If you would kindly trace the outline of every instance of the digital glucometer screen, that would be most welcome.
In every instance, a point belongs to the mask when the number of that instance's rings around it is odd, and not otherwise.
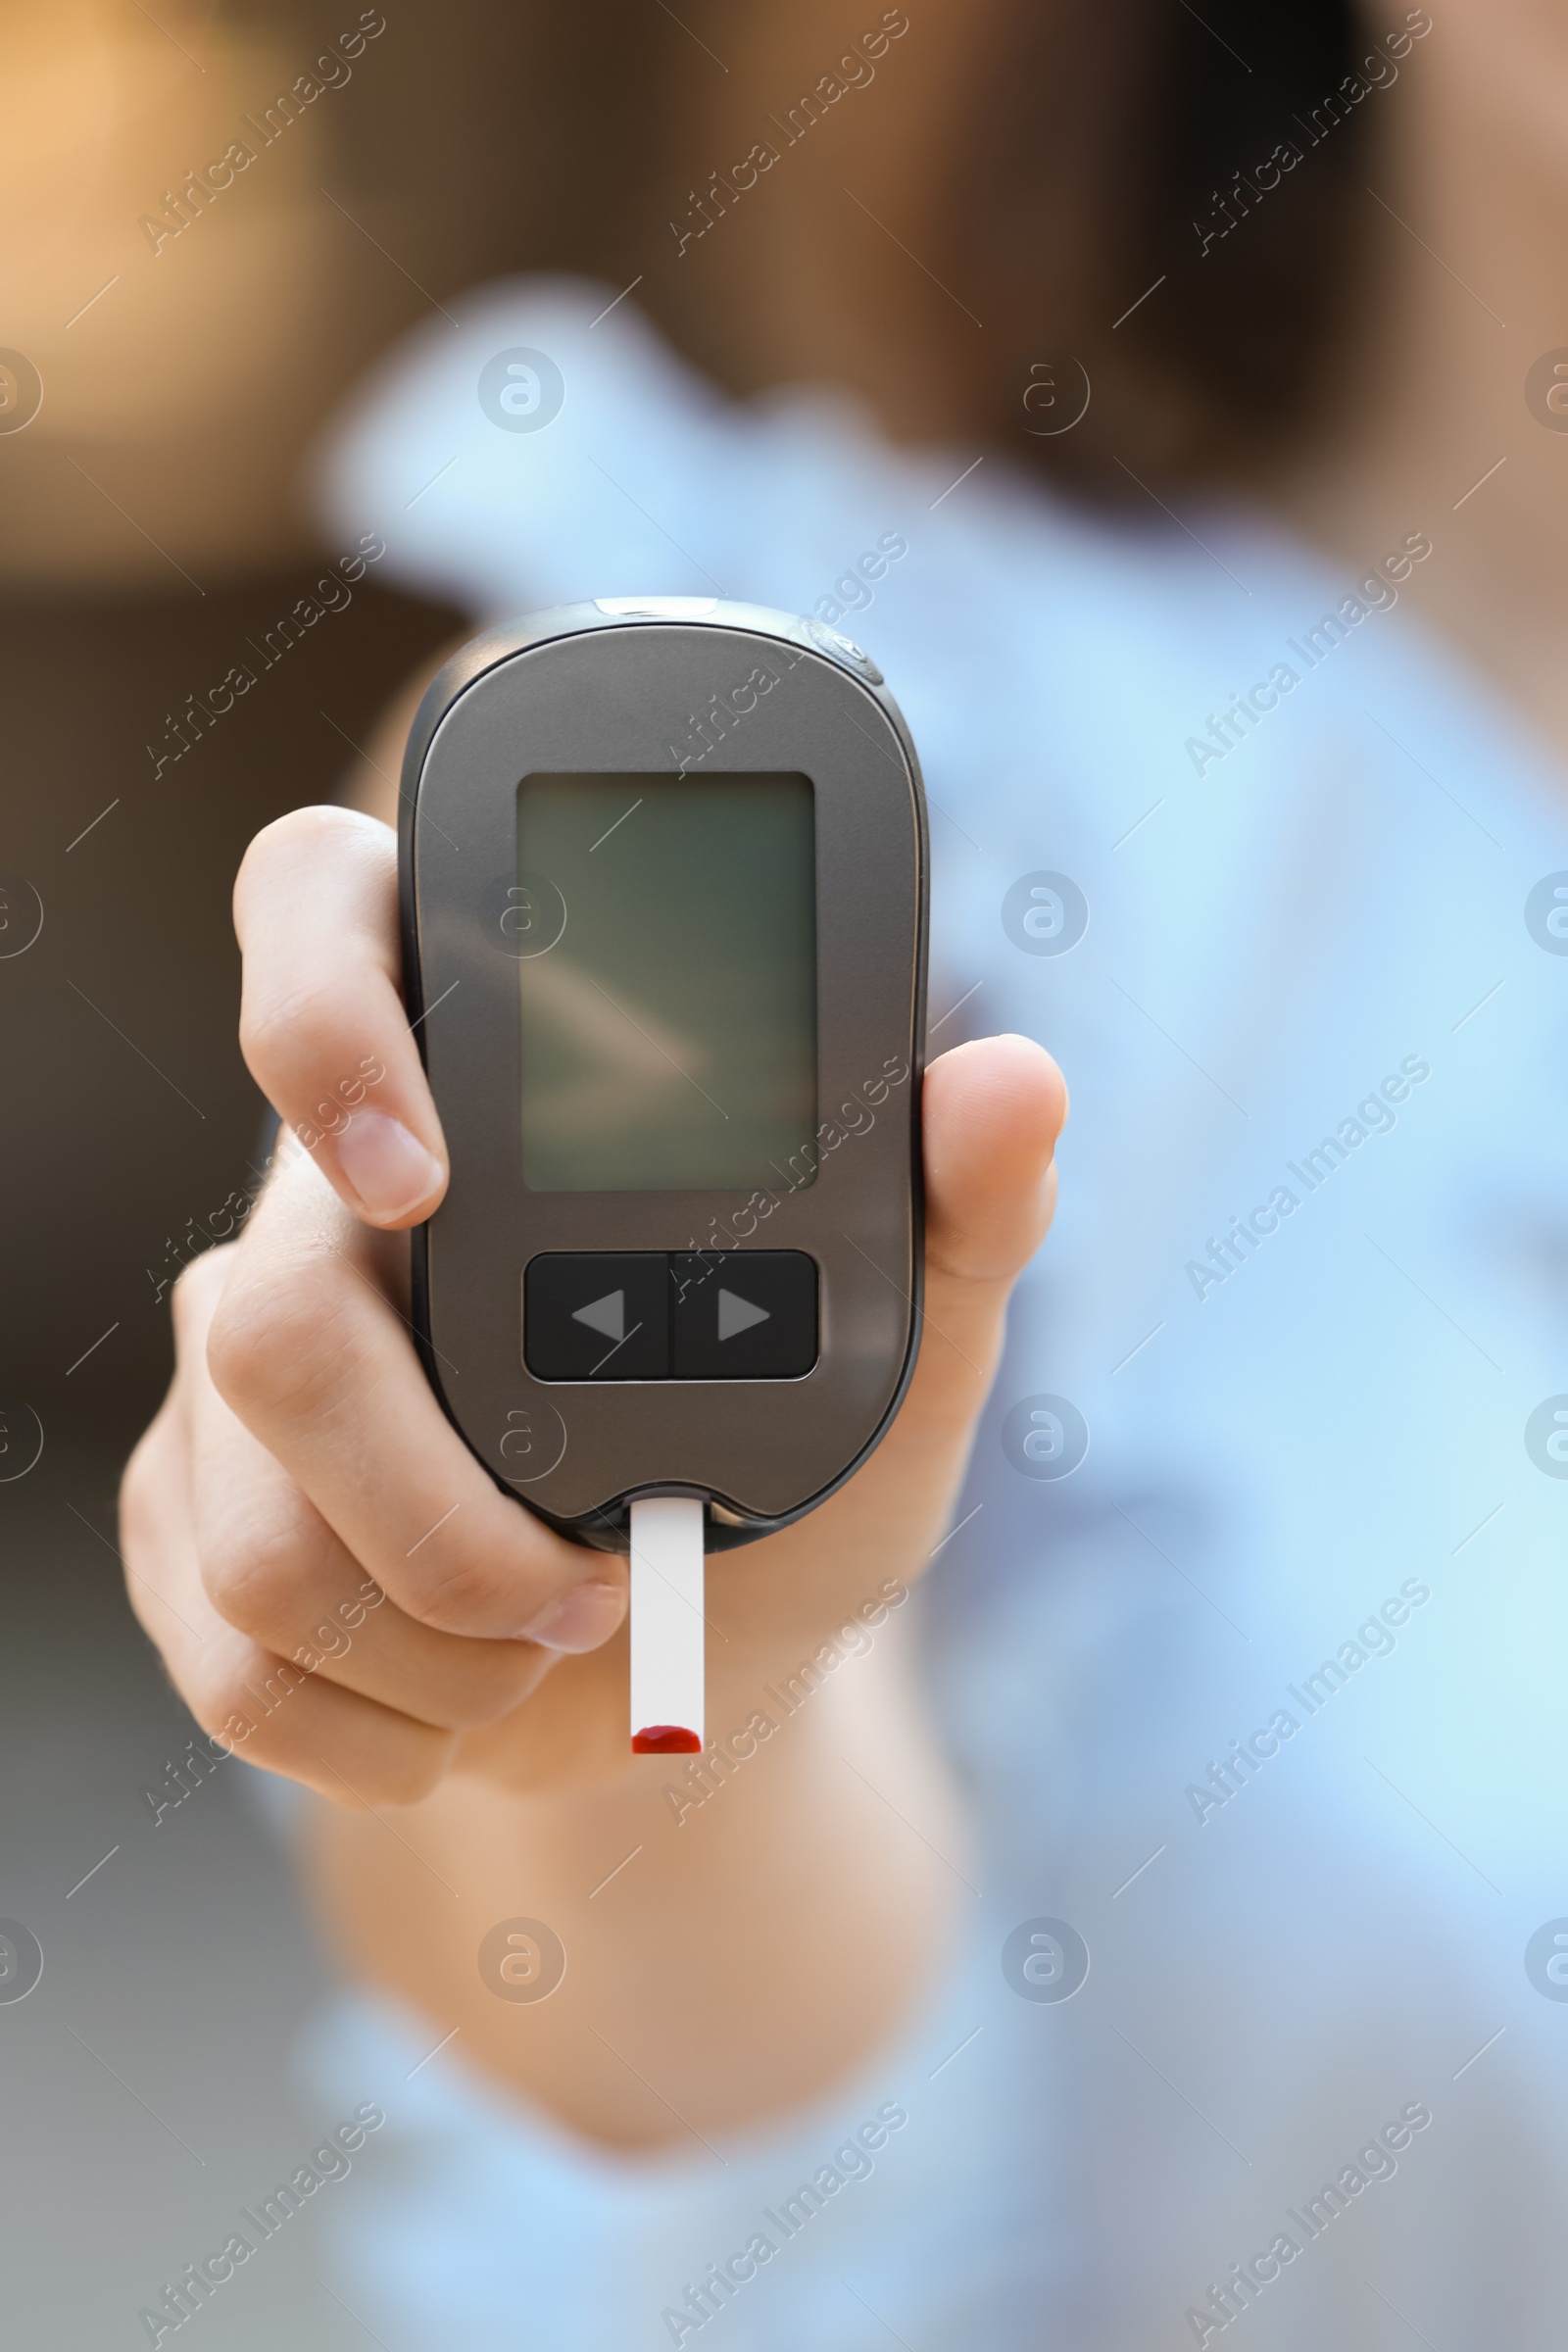
[[[802,774],[531,774],[518,786],[516,925],[521,1000],[521,1111],[524,1183],[535,1192],[752,1188],[809,1180],[816,1120],[816,982],[813,792]]]

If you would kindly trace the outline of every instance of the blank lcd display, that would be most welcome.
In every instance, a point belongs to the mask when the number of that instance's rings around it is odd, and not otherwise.
[[[798,1183],[815,1131],[816,1024],[814,820],[812,784],[802,774],[531,774],[518,786],[517,833],[523,1181],[539,1192],[707,1190]]]

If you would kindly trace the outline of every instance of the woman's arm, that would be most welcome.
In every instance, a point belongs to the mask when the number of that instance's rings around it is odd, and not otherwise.
[[[992,1039],[944,1055],[926,1074],[927,1290],[920,1365],[897,1423],[858,1476],[807,1521],[710,1563],[710,1758],[630,1758],[625,1744],[624,1562],[568,1545],[495,1488],[447,1424],[417,1366],[407,1324],[407,1227],[432,1208],[445,1183],[444,1145],[397,991],[395,842],[369,816],[304,810],[258,837],[235,895],[246,966],[245,1051],[287,1125],[322,1137],[311,1151],[290,1140],[241,1241],[190,1268],[176,1295],[177,1378],[126,1476],[123,1521],[133,1601],[200,1720],[241,1753],[333,1797],[311,1830],[317,1896],[352,1971],[413,2002],[469,2057],[589,2135],[627,2145],[714,2132],[811,2096],[870,2050],[919,1995],[969,1872],[961,1817],[915,1690],[906,1593],[943,1534],[1001,1343],[1007,1292],[1049,1223],[1065,1090],[1050,1057],[1023,1038]],[[546,1921],[568,1953],[562,1988],[540,2005],[504,1998],[479,1968],[486,1934],[518,1917]],[[346,1070],[384,1070],[330,1137],[313,1116]]]

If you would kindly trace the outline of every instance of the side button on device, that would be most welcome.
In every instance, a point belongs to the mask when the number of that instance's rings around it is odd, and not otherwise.
[[[813,619],[807,622],[808,633],[823,650],[845,664],[859,672],[873,685],[884,684],[884,674],[869,655],[852,639],[818,620]]]
[[[672,1253],[668,1261],[672,1309],[672,1376],[687,1380],[797,1378],[810,1371],[817,1358],[817,1269],[813,1259],[802,1251],[733,1250],[729,1251]]]
[[[539,1379],[562,1381],[626,1381],[665,1379],[669,1370],[669,1289],[663,1252],[593,1253],[543,1253],[530,1261],[524,1273],[524,1362]]]

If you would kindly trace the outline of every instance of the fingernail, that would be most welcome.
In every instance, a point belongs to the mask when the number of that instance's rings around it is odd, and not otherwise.
[[[592,1582],[580,1586],[557,1599],[523,1630],[523,1638],[562,1652],[582,1653],[596,1649],[617,1630],[625,1611],[626,1592],[624,1585]]]
[[[440,1164],[406,1127],[386,1113],[371,1109],[356,1112],[337,1144],[339,1167],[371,1219],[387,1221],[405,1215],[430,1198],[440,1186],[444,1173]]]

